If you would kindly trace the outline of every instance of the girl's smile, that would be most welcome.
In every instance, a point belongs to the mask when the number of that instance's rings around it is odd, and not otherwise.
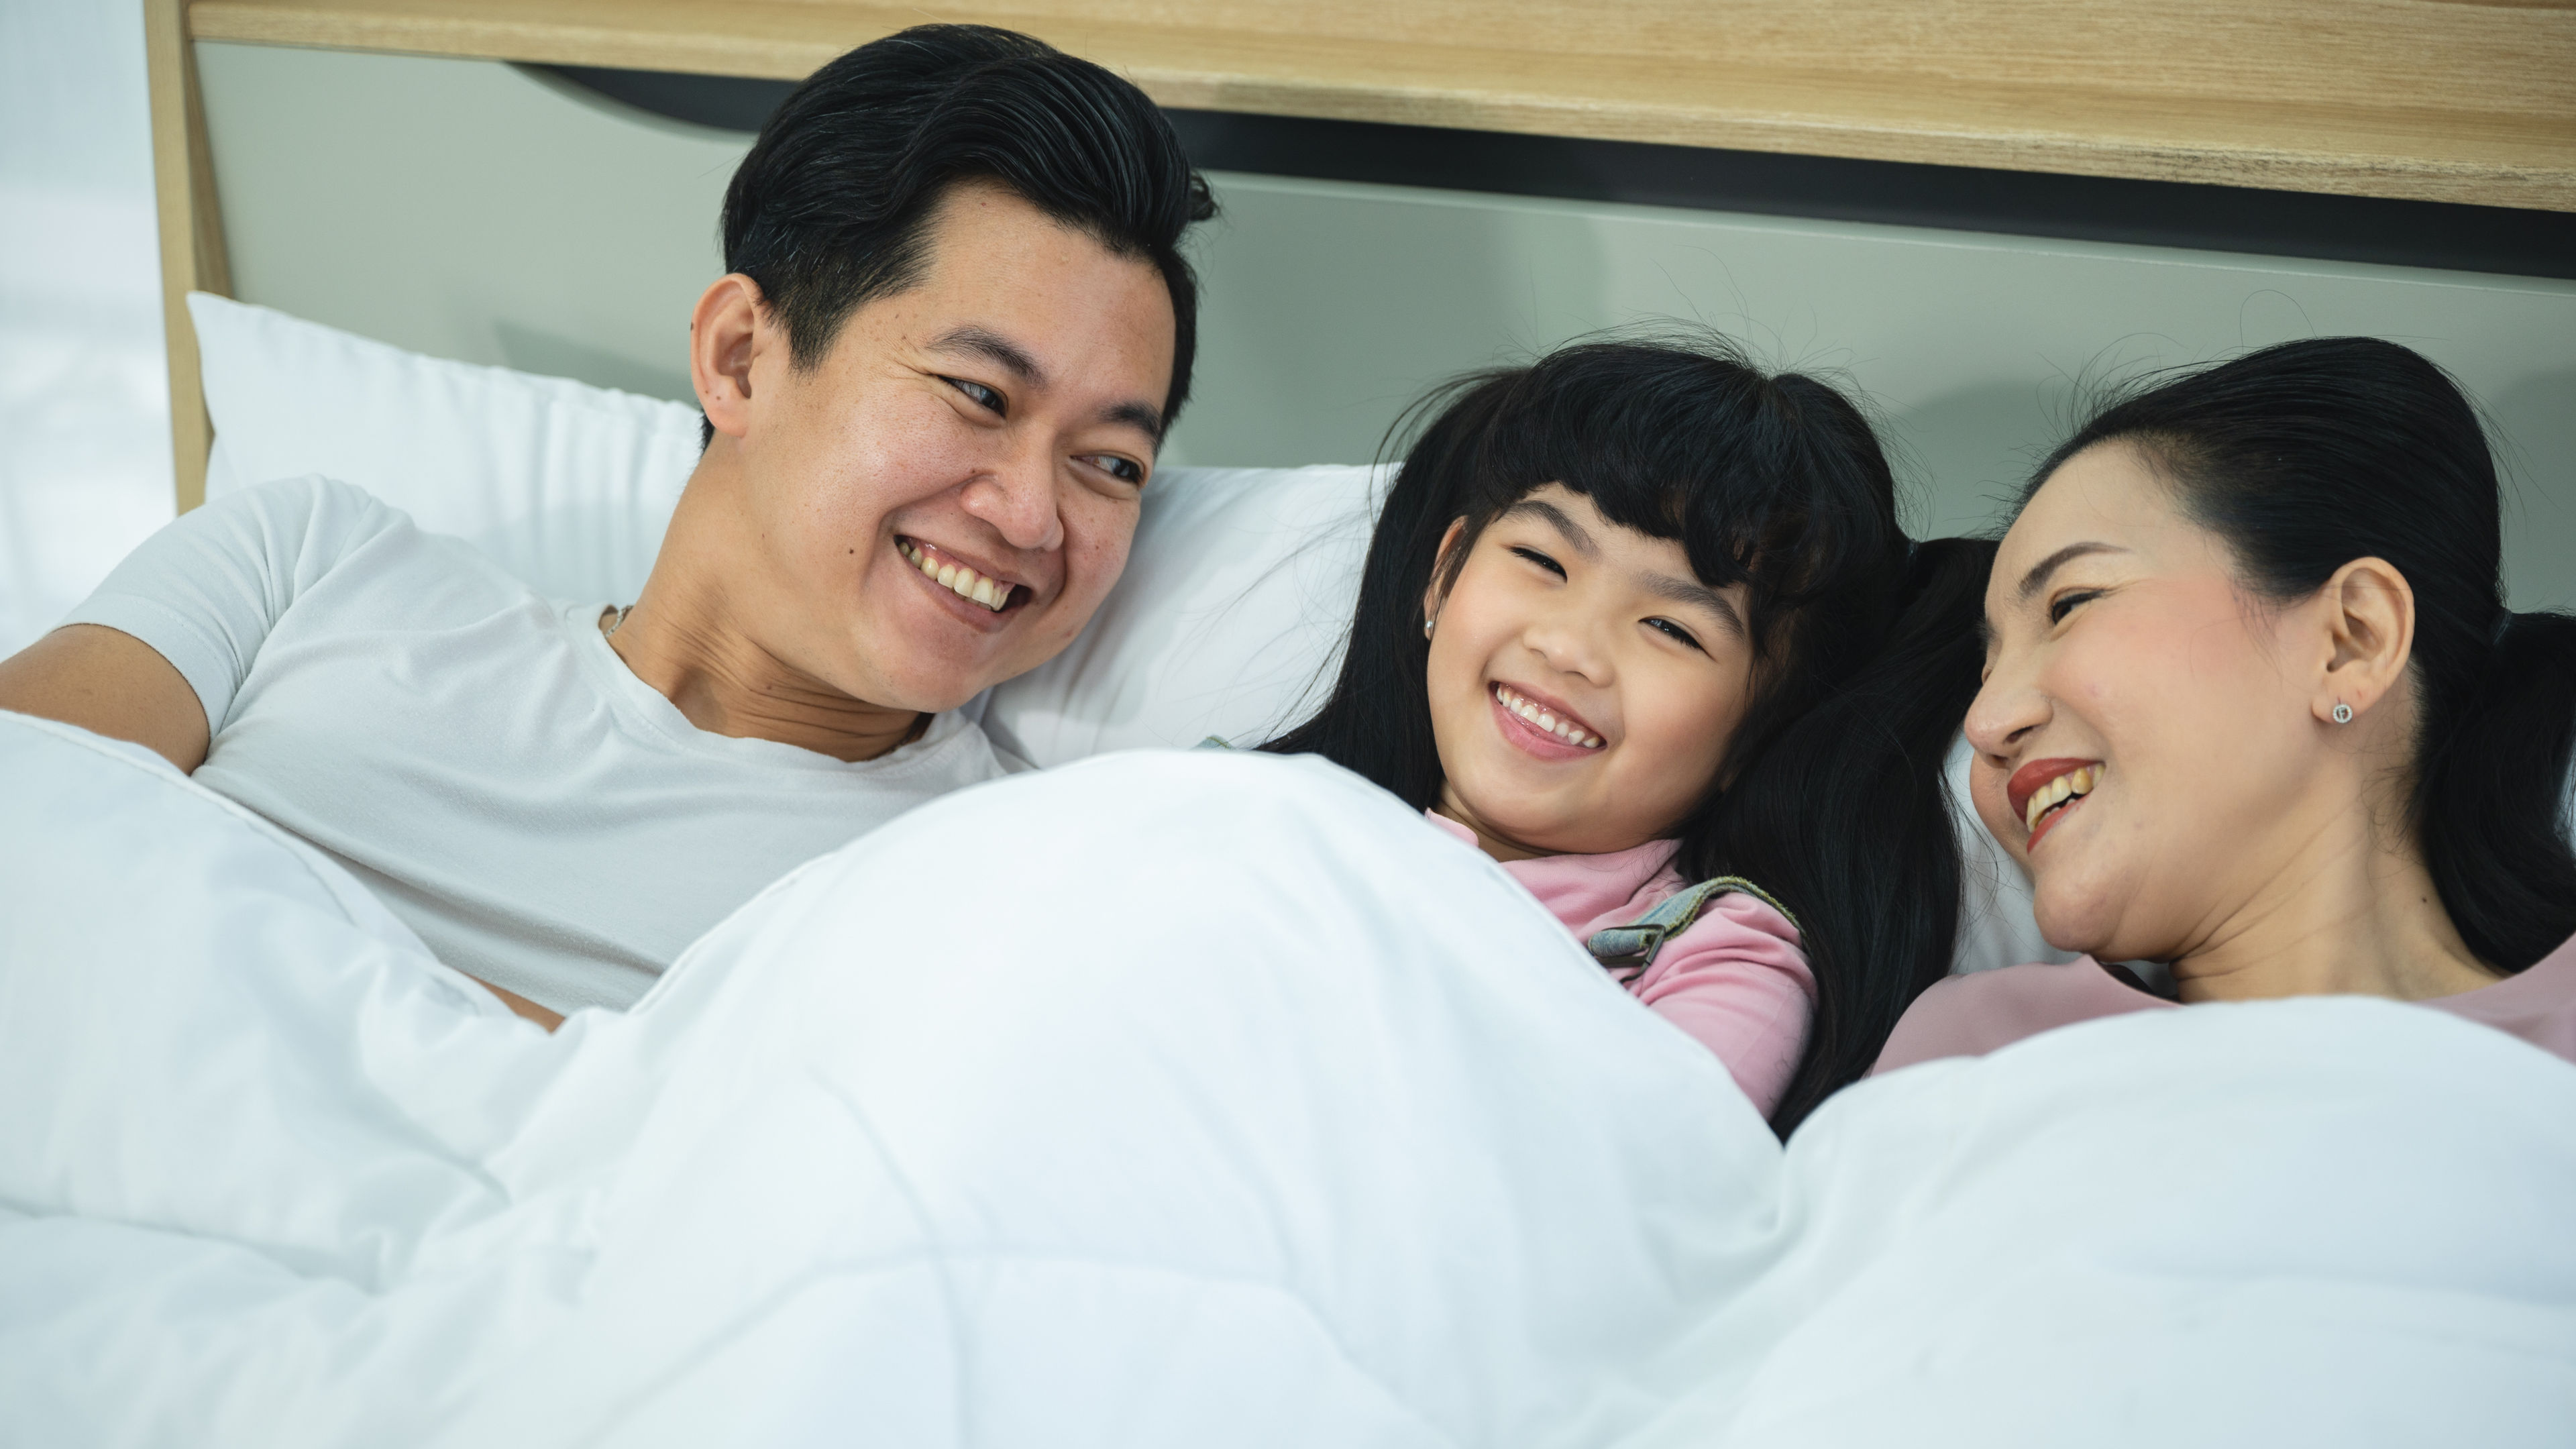
[[[1604,738],[1564,704],[1534,690],[1497,682],[1490,688],[1498,714],[1497,726],[1507,740],[1543,760],[1572,760],[1585,758],[1605,747]]]

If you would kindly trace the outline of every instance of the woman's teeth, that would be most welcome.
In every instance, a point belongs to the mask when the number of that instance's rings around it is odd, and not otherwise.
[[[1493,688],[1494,696],[1504,708],[1544,731],[1585,749],[1601,749],[1604,743],[1601,738],[1556,717],[1505,686],[1497,684]]]
[[[986,578],[961,565],[934,560],[906,540],[898,540],[898,547],[903,556],[922,573],[952,591],[997,612],[1006,607],[1015,586]]]
[[[2057,777],[2028,798],[2025,808],[2026,830],[2035,831],[2040,818],[2060,803],[2088,794],[2098,782],[2101,766],[2086,766]]]

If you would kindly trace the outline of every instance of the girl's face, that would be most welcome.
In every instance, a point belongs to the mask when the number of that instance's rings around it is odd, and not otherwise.
[[[2052,945],[2111,960],[2179,958],[2223,942],[2242,922],[2258,917],[2306,842],[2324,838],[2335,811],[2354,808],[2348,789],[2339,800],[2323,766],[2331,738],[2317,717],[2331,634],[2311,617],[2321,605],[2266,606],[2242,592],[2224,543],[2181,514],[2145,459],[2126,444],[2105,444],[2072,457],[2036,493],[2002,542],[1985,601],[1989,635],[1985,681],[1964,723],[1976,752],[1971,794],[1988,831],[2032,871],[2038,924]]]
[[[1653,538],[1610,522],[1580,493],[1549,483],[1503,513],[1478,538],[1444,599],[1436,582],[1424,601],[1425,616],[1437,620],[1429,650],[1428,694],[1444,781],[1438,811],[1475,831],[1488,853],[1505,860],[1557,853],[1596,854],[1628,849],[1671,833],[1707,794],[1750,699],[1752,660],[1742,584],[1715,591],[1697,581],[1679,541]],[[1464,532],[1461,519],[1443,542],[1444,560]]]

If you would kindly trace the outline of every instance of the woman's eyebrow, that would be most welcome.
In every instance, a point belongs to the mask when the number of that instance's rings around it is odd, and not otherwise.
[[[2029,570],[2018,584],[2015,597],[2018,602],[2027,602],[2034,597],[2058,568],[2077,558],[2100,553],[2130,552],[2124,548],[2104,542],[2087,541],[2071,544],[2056,551]]]

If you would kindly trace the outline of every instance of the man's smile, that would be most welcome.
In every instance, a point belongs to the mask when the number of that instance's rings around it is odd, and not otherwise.
[[[1028,585],[981,571],[935,545],[898,535],[893,543],[901,557],[920,574],[958,598],[972,602],[992,614],[1004,613],[1030,600],[1033,592]]]

